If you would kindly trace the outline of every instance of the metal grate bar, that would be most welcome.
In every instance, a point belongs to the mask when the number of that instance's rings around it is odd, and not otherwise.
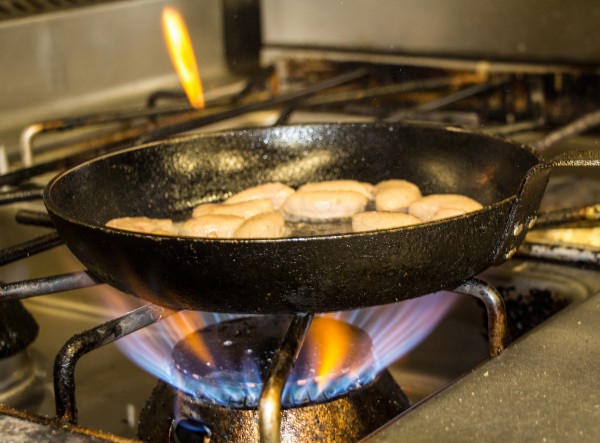
[[[600,269],[600,248],[573,245],[545,243],[540,243],[525,241],[519,248],[517,252],[517,257],[540,260],[568,265],[594,269]]]
[[[4,192],[0,192],[0,205],[11,204],[11,203],[28,201],[41,199],[43,196],[43,188],[35,188],[21,189]]]
[[[273,360],[266,377],[259,401],[259,426],[261,443],[280,443],[281,407],[281,398],[284,387],[295,363],[297,357],[313,318],[313,314],[297,314],[292,320],[279,349]]]
[[[44,295],[84,288],[100,284],[102,283],[98,281],[86,271],[82,271],[67,274],[63,274],[12,283],[0,284],[0,301],[17,300]]]
[[[500,294],[494,287],[483,281],[472,277],[453,291],[459,293],[473,296],[481,300],[485,304],[488,321],[488,335],[490,358],[496,357],[504,351],[508,342],[508,330],[506,310],[503,298]]]
[[[0,250],[0,266],[25,258],[37,253],[42,252],[60,245],[64,242],[62,240],[57,232],[52,232],[52,233],[40,236],[28,241]]]
[[[43,227],[54,228],[54,225],[48,214],[44,212],[27,210],[19,210],[16,215],[15,218],[18,223],[26,225],[39,226]]]
[[[104,345],[108,344],[137,330],[157,322],[175,313],[174,312],[155,305],[145,305],[118,318],[74,336],[65,344],[56,357],[54,368],[54,381],[57,418],[61,423],[77,423],[77,412],[75,396],[75,370],[77,363],[82,356]]]

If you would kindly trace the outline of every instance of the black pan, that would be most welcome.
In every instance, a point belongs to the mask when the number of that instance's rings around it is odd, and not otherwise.
[[[158,142],[92,160],[57,176],[46,188],[44,200],[56,227],[70,249],[95,276],[116,288],[167,307],[221,312],[264,313],[328,312],[391,303],[459,285],[463,280],[507,259],[522,241],[528,226],[532,224],[552,166],[600,166],[599,151],[568,154],[551,162],[544,162],[529,148],[513,142],[458,130],[415,126],[376,124],[350,124],[346,125],[310,125],[244,130]],[[487,205],[478,212],[424,225],[368,233],[312,236],[267,240],[208,239],[146,235],[103,227],[109,219],[124,216],[137,216],[186,218],[197,203],[222,199],[235,192],[263,182],[280,181],[292,186],[335,178],[354,179],[374,183],[389,178],[403,178],[417,183],[424,193],[463,193]]]

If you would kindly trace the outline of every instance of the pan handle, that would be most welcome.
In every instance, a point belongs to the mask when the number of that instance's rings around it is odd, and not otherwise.
[[[600,149],[578,151],[572,150],[561,153],[549,160],[537,164],[528,171],[521,183],[516,199],[511,211],[503,238],[503,243],[496,253],[495,264],[499,264],[511,258],[516,252],[518,247],[523,241],[528,230],[534,227],[537,220],[537,212],[540,196],[544,194],[551,170],[556,168],[577,167],[600,167]]]

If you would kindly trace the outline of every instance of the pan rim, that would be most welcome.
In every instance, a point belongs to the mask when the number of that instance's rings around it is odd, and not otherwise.
[[[387,123],[383,122],[369,123],[313,123],[282,125],[267,127],[238,128],[229,130],[191,134],[142,144],[99,156],[81,163],[59,173],[49,181],[44,190],[43,197],[44,204],[51,215],[55,215],[68,222],[85,228],[120,236],[157,241],[178,241],[190,243],[239,244],[274,244],[294,242],[307,242],[345,239],[377,236],[428,228],[461,219],[468,219],[506,205],[512,205],[517,198],[517,193],[511,196],[475,211],[444,219],[425,222],[420,224],[401,227],[359,232],[288,237],[247,239],[196,237],[173,235],[163,235],[122,230],[86,221],[68,214],[55,204],[51,197],[52,188],[64,177],[91,164],[130,152],[145,149],[165,143],[174,144],[207,138],[222,137],[246,131],[271,131],[278,128],[318,128],[325,129],[329,128],[352,127],[368,128],[372,127],[385,128],[428,128],[442,131],[462,133],[468,135],[473,135],[508,144],[516,148],[525,150],[539,163],[543,161],[532,146],[515,141],[501,136],[449,126],[429,126],[412,123]]]

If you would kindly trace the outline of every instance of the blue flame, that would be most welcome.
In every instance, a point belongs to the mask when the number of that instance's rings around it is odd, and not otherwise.
[[[398,303],[330,314],[333,318],[347,322],[360,328],[368,333],[372,340],[376,367],[376,372],[380,371],[406,355],[428,336],[444,317],[450,308],[461,295],[443,291]]]
[[[342,374],[322,384],[306,378],[294,379],[293,373],[284,392],[283,405],[299,404],[331,398],[368,383],[374,379],[379,372],[411,351],[431,332],[448,311],[458,296],[447,291],[433,294],[389,305],[322,315],[352,324],[367,332],[372,341],[372,358],[356,367],[342,369]],[[167,319],[130,335],[118,341],[117,345],[132,361],[153,375],[182,390],[194,395],[198,395],[198,386],[194,381],[194,373],[189,377],[181,376],[185,369],[173,367],[171,355],[176,344],[189,334],[208,325],[241,317],[235,315],[208,313],[193,311],[182,311]],[[256,405],[262,386],[259,370],[249,355],[243,371],[247,378],[240,384],[236,374],[231,374],[224,370],[215,372],[209,380],[202,380],[202,396],[219,404],[251,407]],[[128,304],[129,298],[120,300]],[[203,363],[210,365],[210,360]]]
[[[200,378],[197,374],[191,373],[188,369],[177,366],[171,368],[169,383],[181,390],[195,397],[232,407],[254,407],[258,404],[262,383],[259,368],[254,359],[249,356],[244,359],[243,371],[233,371],[229,369],[214,369],[209,376]],[[240,374],[245,376],[240,380]]]

